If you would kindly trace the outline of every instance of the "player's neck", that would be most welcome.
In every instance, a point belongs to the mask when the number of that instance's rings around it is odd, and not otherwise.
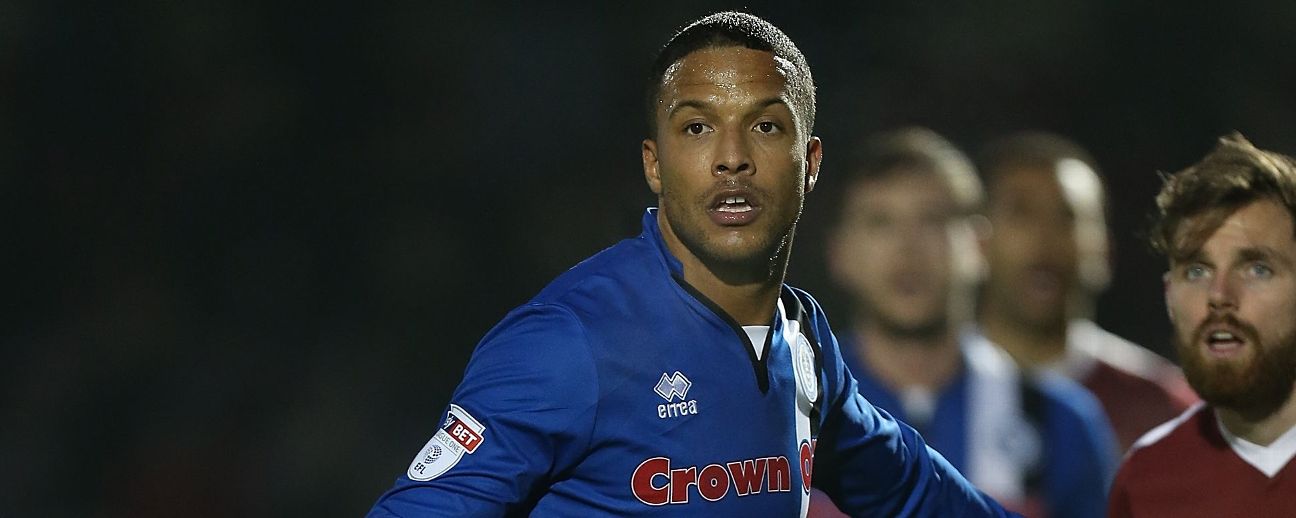
[[[1233,434],[1251,443],[1262,446],[1267,446],[1283,434],[1296,425],[1296,387],[1294,387],[1292,396],[1281,406],[1275,411],[1267,416],[1259,417],[1249,417],[1236,411],[1216,406],[1216,412],[1221,424]]]
[[[855,328],[857,353],[863,360],[869,370],[888,387],[897,391],[913,387],[920,387],[935,391],[944,387],[958,375],[962,361],[957,336],[949,331],[930,336],[902,336],[888,332],[880,326],[871,324],[866,320]]]
[[[779,294],[782,280],[781,276],[766,282],[735,284],[729,284],[704,268],[690,268],[686,265],[684,271],[684,281],[712,301],[730,317],[740,325],[770,325]]]
[[[684,281],[717,305],[730,317],[740,325],[770,325],[786,270],[788,246],[784,246],[778,257],[769,262],[746,265],[719,266],[706,264],[691,254],[681,254]]]
[[[995,304],[987,304],[980,314],[979,324],[982,333],[992,342],[1009,354],[1019,366],[1028,369],[1040,368],[1060,361],[1066,353],[1066,324],[1046,328],[1024,325],[1014,320]]]
[[[666,222],[663,214],[659,213],[658,219],[664,241],[668,250],[681,264],[684,281],[716,305],[739,325],[770,325],[785,274],[793,235],[790,230],[773,258],[739,263],[724,263],[717,261],[705,261],[690,250],[672,231]]]

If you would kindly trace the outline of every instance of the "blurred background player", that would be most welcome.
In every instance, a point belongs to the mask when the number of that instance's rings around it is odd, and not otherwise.
[[[1296,517],[1296,470],[1290,461],[1296,453],[1296,321],[1296,165],[1290,157],[1257,149],[1238,134],[1225,138],[1202,161],[1168,178],[1157,198],[1158,220],[1151,236],[1153,246],[1169,258],[1165,297],[1178,351],[1189,381],[1206,402],[1146,434],[1128,455],[1112,488],[1111,517],[1214,517],[1221,516]]]
[[[1011,135],[987,144],[977,163],[988,188],[987,216],[993,228],[984,246],[990,271],[982,295],[979,317],[980,330],[994,343],[1005,350],[1024,368],[1031,371],[1054,371],[1078,381],[1097,396],[1115,430],[1123,452],[1145,431],[1185,410],[1196,398],[1173,363],[1098,326],[1091,320],[1096,297],[1107,287],[1110,279],[1109,241],[1105,215],[1105,191],[1092,158],[1077,144],[1057,135],[1034,132]]]
[[[1097,402],[1081,387],[1059,376],[1039,380],[1023,375],[1004,353],[971,332],[976,285],[985,269],[977,244],[977,212],[983,200],[982,188],[969,160],[944,138],[926,129],[912,128],[873,137],[860,149],[838,185],[842,198],[835,228],[830,234],[827,254],[832,279],[852,300],[850,325],[838,334],[843,355],[866,399],[914,427],[976,485],[1027,516],[1102,516],[1106,489],[1116,462],[1114,439]],[[832,516],[815,506],[818,516]]]

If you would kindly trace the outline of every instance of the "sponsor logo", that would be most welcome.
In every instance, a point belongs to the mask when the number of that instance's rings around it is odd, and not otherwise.
[[[407,475],[410,479],[418,481],[428,481],[442,474],[458,463],[465,454],[472,454],[483,444],[485,427],[460,406],[450,404],[445,422],[416,456],[407,470]]]
[[[684,401],[691,386],[691,381],[679,371],[675,371],[673,375],[668,375],[664,372],[655,388],[655,392],[668,402],[673,401],[676,396],[682,401]]]
[[[694,415],[698,413],[696,400],[686,400],[687,394],[692,384],[690,380],[678,370],[670,375],[663,373],[653,390],[668,403],[658,405],[657,412],[659,419],[673,418],[688,415]]]
[[[737,498],[765,492],[791,492],[791,466],[787,457],[779,456],[740,460],[721,464],[712,464],[702,467],[672,468],[670,457],[655,457],[642,461],[631,476],[631,490],[639,501],[650,506],[688,503],[694,494],[707,501],[717,501],[729,494],[731,487]]]

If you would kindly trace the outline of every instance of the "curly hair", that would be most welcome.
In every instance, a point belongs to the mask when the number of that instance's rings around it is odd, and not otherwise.
[[[1171,175],[1163,175],[1163,186],[1156,198],[1157,208],[1149,238],[1152,248],[1174,260],[1194,254],[1229,216],[1238,209],[1258,199],[1270,199],[1285,207],[1296,224],[1296,160],[1288,156],[1259,149],[1238,132],[1220,138],[1216,147],[1199,162]]]

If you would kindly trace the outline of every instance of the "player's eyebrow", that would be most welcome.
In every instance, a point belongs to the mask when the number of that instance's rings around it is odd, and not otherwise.
[[[1237,263],[1246,263],[1260,261],[1273,262],[1292,267],[1291,259],[1281,254],[1276,250],[1267,246],[1254,246],[1240,249],[1234,253],[1233,261]],[[1200,249],[1177,255],[1174,259],[1175,264],[1199,263],[1209,265],[1215,264],[1207,258],[1205,253]]]
[[[669,110],[667,114],[667,118],[672,118],[679,112],[686,108],[692,108],[696,110],[705,112],[710,111],[713,105],[704,101],[693,99],[688,99],[677,102]]]
[[[1272,248],[1267,246],[1256,246],[1241,249],[1235,254],[1237,261],[1241,263],[1259,261],[1276,262],[1284,265],[1291,266],[1290,258],[1284,256]]]
[[[696,99],[685,99],[676,103],[668,110],[667,119],[674,117],[679,112],[686,108],[692,108],[700,111],[707,112],[714,108],[714,104],[704,101]],[[782,105],[791,110],[786,100],[780,97],[770,97],[757,102],[753,111],[757,111],[765,109],[775,105]]]
[[[1182,251],[1172,255],[1172,261],[1173,265],[1178,265],[1198,263],[1210,265],[1213,264],[1206,256],[1200,247],[1190,251]]]
[[[774,105],[782,105],[790,109],[790,107],[784,99],[780,97],[772,97],[763,100],[757,104],[759,109],[764,109]]]

